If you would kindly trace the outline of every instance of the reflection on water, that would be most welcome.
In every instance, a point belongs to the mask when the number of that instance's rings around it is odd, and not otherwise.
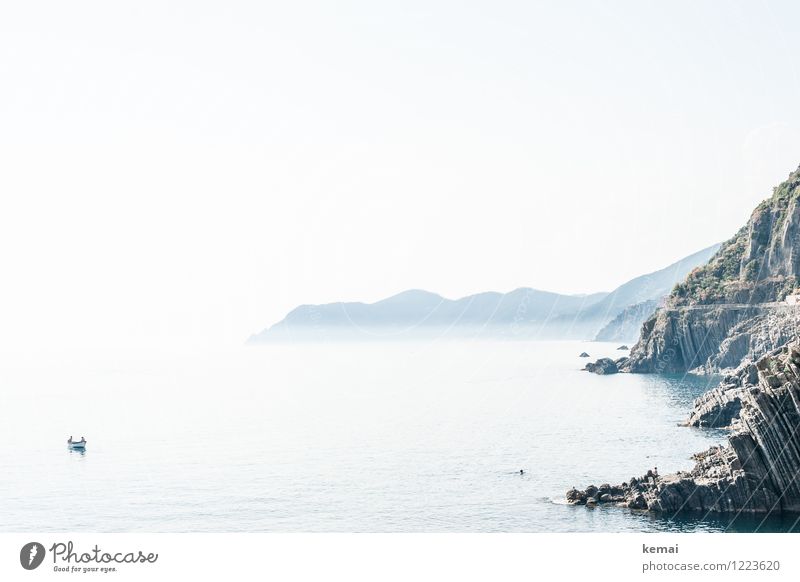
[[[691,533],[698,532],[715,533],[800,533],[800,514],[778,513],[769,515],[739,514],[729,514],[684,513],[677,515],[666,515],[608,505],[592,507],[567,505],[558,499],[554,501],[563,508],[574,511],[573,517],[578,526],[569,531],[584,531],[599,528],[603,531],[620,532],[630,532]]]
[[[689,532],[718,532],[747,533],[752,532],[777,533],[800,532],[800,514],[788,514],[756,515],[748,514],[718,515],[690,514],[669,517],[646,514],[640,514],[640,518],[647,521],[649,525],[664,531]]]

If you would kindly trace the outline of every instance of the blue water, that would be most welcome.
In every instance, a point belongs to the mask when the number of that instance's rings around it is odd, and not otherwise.
[[[620,355],[612,344],[571,342],[431,341],[273,345],[198,353],[174,351],[84,353],[67,351],[19,358],[0,364],[0,474],[1,531],[214,531],[527,532],[550,531],[785,531],[795,527],[793,518],[719,520],[691,518],[667,519],[617,508],[570,507],[561,502],[568,487],[623,481],[656,465],[661,473],[692,467],[691,454],[723,441],[725,433],[680,427],[694,397],[706,390],[714,379],[620,375],[604,377],[580,371],[582,350],[595,357]],[[65,442],[69,435],[88,439],[87,453],[68,452]]]

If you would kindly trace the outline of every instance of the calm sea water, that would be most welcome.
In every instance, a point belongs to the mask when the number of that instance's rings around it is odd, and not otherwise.
[[[578,371],[585,362],[576,356],[585,349],[594,357],[620,355],[611,344],[569,342],[435,341],[338,343],[258,346],[223,352],[146,352],[86,355],[78,353],[20,358],[0,364],[0,515],[2,531],[268,531],[472,532],[603,531],[786,531],[796,518],[719,520],[665,519],[617,508],[570,507],[561,502],[569,486],[621,482],[656,465],[661,473],[692,466],[690,455],[724,439],[723,433],[678,427],[693,398],[708,388],[709,378],[662,378],[629,374],[604,377]],[[89,440],[86,454],[67,451],[65,441],[69,435]]]

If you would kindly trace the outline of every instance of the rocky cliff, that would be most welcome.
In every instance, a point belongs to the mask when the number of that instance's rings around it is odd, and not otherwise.
[[[764,513],[785,511],[800,512],[800,387],[800,343],[794,342],[759,359],[755,365],[746,364],[725,380],[716,391],[696,403],[694,415],[698,419],[724,413],[732,418],[732,433],[728,439],[728,446],[712,448],[695,456],[696,465],[691,471],[662,476],[651,470],[642,477],[636,477],[618,486],[590,486],[583,490],[572,489],[566,493],[569,503],[591,505],[605,503],[672,514],[691,511],[720,513],[741,512]]]
[[[666,300],[664,309],[659,310],[643,324],[639,342],[633,347],[627,372],[683,372],[700,367],[709,371],[734,368],[747,359],[755,359],[797,336],[799,307],[791,309],[779,304],[797,288],[800,277],[800,168],[753,211],[749,221],[735,236],[725,243],[707,264],[692,271],[684,281],[676,286]]]
[[[686,426],[713,428],[729,427],[733,421],[738,417],[741,409],[743,387],[737,382],[724,382],[715,388],[707,392],[695,400],[693,409],[685,423]],[[746,366],[753,366],[751,363]]]
[[[678,306],[659,310],[643,324],[640,339],[631,352],[625,371],[644,373],[680,373],[692,370],[701,373],[731,371],[746,361],[753,361],[797,337],[800,329],[800,307],[777,304],[758,304]]]

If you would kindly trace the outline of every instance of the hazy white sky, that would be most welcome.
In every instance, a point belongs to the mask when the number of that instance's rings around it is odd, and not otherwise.
[[[112,345],[162,340],[239,343],[299,303],[375,299],[409,288],[424,288],[450,296],[527,286],[566,292],[603,291],[732,235],[771,188],[800,163],[799,8],[788,2],[394,2],[84,1],[4,2],[0,11],[0,345],[35,345],[39,342]]]

